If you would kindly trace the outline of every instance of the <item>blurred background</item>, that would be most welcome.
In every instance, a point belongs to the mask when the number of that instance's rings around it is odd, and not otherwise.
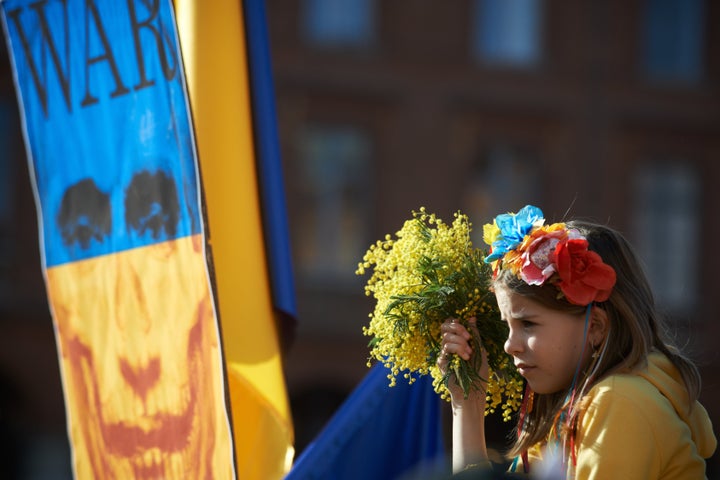
[[[661,306],[680,342],[700,366],[704,379],[702,402],[720,426],[720,317],[712,299],[719,286],[720,256],[714,246],[720,230],[720,2],[708,0],[266,0],[298,307],[298,323],[284,360],[299,455],[367,372],[368,338],[361,333],[374,304],[362,293],[366,278],[353,273],[369,244],[398,228],[420,205],[448,220],[457,209],[467,213],[481,234],[481,225],[502,211],[515,211],[529,203],[541,207],[551,222],[577,216],[607,223],[625,233],[639,250]],[[0,55],[0,426],[0,478],[69,478],[69,454],[56,349],[39,257],[36,216],[9,61],[3,43]],[[720,478],[720,454],[708,462],[708,478]]]

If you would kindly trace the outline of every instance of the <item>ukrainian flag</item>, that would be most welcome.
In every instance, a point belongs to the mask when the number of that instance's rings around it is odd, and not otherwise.
[[[176,0],[176,9],[198,145],[209,223],[209,237],[213,255],[234,431],[238,478],[264,480],[282,478],[291,466],[293,458],[293,429],[283,375],[276,317],[279,311],[293,315],[294,305],[284,212],[284,201],[277,149],[272,86],[262,1],[214,0]],[[276,233],[266,236],[263,231],[263,222]],[[280,308],[274,311],[273,294]]]

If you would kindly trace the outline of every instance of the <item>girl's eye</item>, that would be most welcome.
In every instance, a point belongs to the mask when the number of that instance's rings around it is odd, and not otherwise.
[[[536,325],[534,322],[526,320],[523,320],[522,323],[523,328],[530,328]]]

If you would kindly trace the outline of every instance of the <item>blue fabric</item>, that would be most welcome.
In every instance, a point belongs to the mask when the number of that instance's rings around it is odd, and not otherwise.
[[[380,364],[376,364],[338,410],[315,440],[311,443],[296,461],[286,480],[317,479],[368,480],[397,479],[412,472],[421,472],[423,477],[442,472],[449,473],[449,465],[446,461],[445,456],[440,409],[442,401],[432,388],[431,378],[427,376],[419,378],[415,384],[409,385],[401,378],[395,387],[388,387],[387,369]]]
[[[256,153],[266,247],[268,251],[268,258],[274,306],[281,311],[294,317],[296,310],[291,253],[288,229],[282,167],[276,121],[274,91],[264,4],[263,0],[247,0],[243,1],[252,101],[252,108]]]

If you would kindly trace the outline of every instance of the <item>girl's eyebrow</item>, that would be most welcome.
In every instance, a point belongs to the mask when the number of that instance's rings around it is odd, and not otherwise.
[[[501,313],[501,317],[500,320],[507,323],[510,320],[526,320],[535,318],[539,316],[539,314],[531,310],[533,309],[528,310],[528,307],[523,306],[515,310],[511,310],[507,316]]]
[[[510,312],[510,319],[515,320],[529,320],[538,317],[538,313],[529,312],[522,310],[523,311],[515,312]],[[506,321],[508,320],[504,319],[502,319]]]
[[[525,316],[523,313],[519,312],[510,312],[509,316],[501,315],[501,316],[500,320],[506,323],[510,320],[516,320],[524,318]]]

